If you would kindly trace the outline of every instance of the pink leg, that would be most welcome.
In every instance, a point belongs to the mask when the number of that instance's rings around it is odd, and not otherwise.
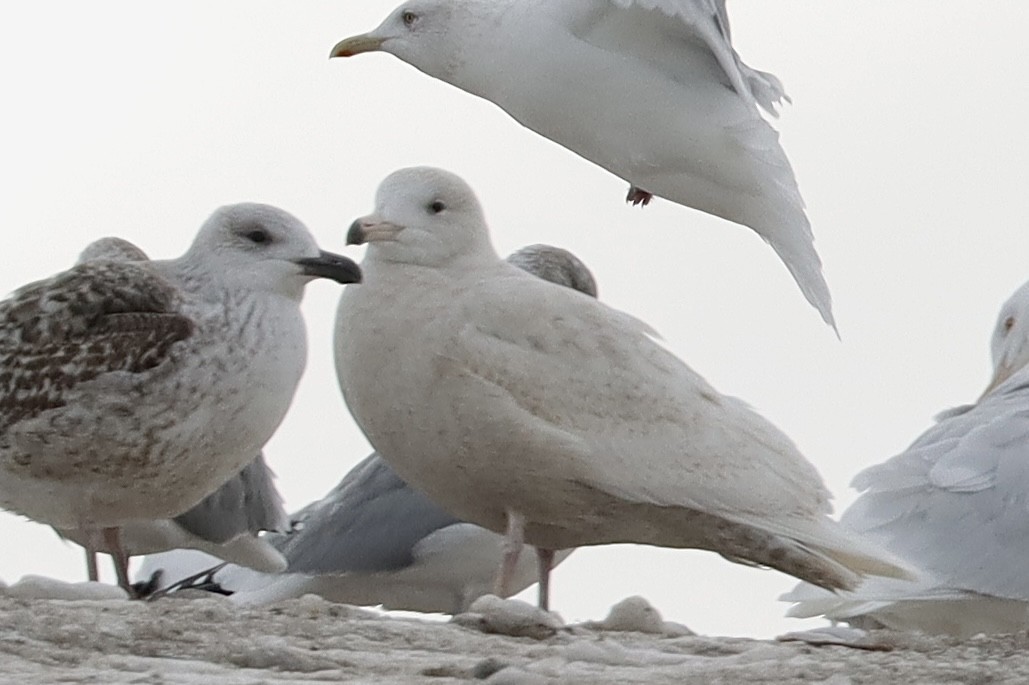
[[[90,549],[85,549],[88,580],[96,583],[99,579],[98,574],[97,559],[96,552]]]
[[[494,592],[498,597],[505,598],[510,595],[511,583],[521,550],[524,544],[524,531],[525,519],[521,514],[508,510],[507,515],[507,530],[504,545],[504,556],[495,583]]]
[[[136,594],[129,580],[128,573],[128,557],[123,548],[120,541],[120,530],[117,528],[103,528],[103,534],[107,549],[112,558],[119,586],[125,590],[130,596],[134,598]]]
[[[653,197],[653,195],[647,191],[632,185],[631,184],[626,198],[626,202],[631,202],[633,206],[641,205],[644,206],[648,205]]]
[[[550,572],[553,567],[553,563],[555,551],[549,549],[537,548],[538,576],[538,604],[539,608],[549,611],[549,580]]]

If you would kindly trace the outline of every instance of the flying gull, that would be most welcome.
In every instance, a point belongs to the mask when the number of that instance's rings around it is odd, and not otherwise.
[[[24,287],[0,303],[0,507],[58,528],[85,531],[88,550],[113,550],[120,585],[128,589],[127,558],[117,530],[133,521],[172,518],[189,510],[254,459],[284,417],[305,364],[306,339],[299,305],[306,282],[322,276],[346,283],[359,281],[360,271],[350,259],[320,251],[307,229],[295,217],[268,205],[240,204],[219,208],[201,228],[191,248],[179,259],[156,261],[89,259],[62,273]]]
[[[382,458],[375,453],[354,467],[329,494],[294,514],[290,531],[284,535],[269,535],[262,539],[278,547],[289,561],[289,573],[275,575],[256,573],[229,565],[212,576],[221,590],[234,592],[234,601],[245,604],[264,604],[314,593],[334,601],[363,605],[381,605],[385,608],[428,612],[457,613],[466,610],[475,599],[491,591],[494,577],[503,555],[503,536],[453,517],[400,479]],[[534,275],[596,297],[598,288],[588,268],[570,252],[550,245],[530,245],[508,256],[508,262]],[[187,553],[147,556],[139,577],[146,579],[161,568],[166,581],[198,574],[218,562],[210,557]],[[536,565],[530,556],[522,554],[512,576],[510,592],[516,594],[536,581]],[[555,558],[555,565],[572,551],[564,549]]]
[[[993,378],[979,401],[941,413],[933,426],[915,440],[906,451],[858,474],[852,485],[863,493],[841,517],[842,524],[869,537],[925,573],[921,583],[872,578],[853,592],[836,596],[802,583],[781,599],[797,602],[788,615],[802,617],[824,615],[833,621],[845,621],[860,627],[882,627],[970,637],[979,633],[1013,633],[1029,628],[1029,579],[1025,572],[1029,543],[1029,524],[1025,504],[1029,493],[1029,282],[1017,290],[1001,309],[992,337]]]
[[[778,78],[745,65],[732,46],[725,0],[412,0],[396,8],[375,30],[340,41],[331,51],[331,57],[345,57],[371,51],[388,52],[429,75],[496,104],[523,125],[631,183],[628,200],[647,204],[652,194],[751,228],[777,252],[809,301],[835,330],[830,298],[793,170],[775,131],[758,109],[772,113],[785,95]]]
[[[854,587],[865,574],[905,575],[905,571],[828,518],[830,497],[815,469],[801,456],[789,438],[739,400],[721,395],[653,338],[653,331],[640,321],[571,290],[537,279],[501,260],[494,252],[477,198],[460,178],[438,169],[414,168],[394,172],[378,187],[375,214],[353,222],[347,242],[367,245],[362,287],[345,289],[337,311],[335,351],[340,386],[349,409],[373,446],[403,478],[458,517],[506,535],[509,549],[498,577],[497,594],[503,594],[523,540],[539,548],[541,597],[544,607],[552,551],[579,546],[625,542],[708,549],[737,561],[770,566],[830,589]]]

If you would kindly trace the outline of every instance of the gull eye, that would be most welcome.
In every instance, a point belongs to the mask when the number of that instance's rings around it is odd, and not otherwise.
[[[419,16],[414,12],[408,10],[403,12],[401,16],[403,22],[405,26],[409,28],[413,26],[416,22]]]
[[[431,214],[438,214],[445,210],[446,206],[441,200],[436,200],[428,205],[428,209]]]
[[[258,228],[256,229],[252,229],[243,234],[243,236],[255,244],[266,244],[271,242],[271,236],[266,230]]]
[[[1003,326],[1005,333],[1009,332],[1013,328],[1015,321],[1014,317],[1010,316],[1003,321]]]

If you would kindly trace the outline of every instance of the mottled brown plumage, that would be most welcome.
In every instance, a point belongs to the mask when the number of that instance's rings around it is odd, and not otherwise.
[[[178,259],[150,261],[138,247],[114,238],[90,244],[74,268],[21,289],[0,304],[0,507],[64,530],[81,530],[89,550],[107,549],[116,557],[120,583],[127,587],[126,549],[119,540],[119,529],[130,524],[176,517],[191,509],[254,459],[286,413],[306,361],[306,342],[300,304],[305,284],[318,276],[351,283],[360,277],[355,263],[320,250],[303,224],[284,211],[266,205],[242,204],[219,208],[203,226],[189,250]]]
[[[195,322],[178,310],[181,302],[174,288],[145,264],[96,261],[77,265],[61,275],[20,288],[11,298],[0,303],[0,421],[0,432],[22,419],[34,417],[43,411],[62,406],[70,395],[67,391],[106,372],[117,371],[138,373],[154,368],[166,359],[173,344],[191,336]]]

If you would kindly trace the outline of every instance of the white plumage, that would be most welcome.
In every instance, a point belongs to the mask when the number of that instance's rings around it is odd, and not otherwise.
[[[919,582],[872,578],[853,592],[835,596],[803,583],[782,598],[796,603],[788,615],[802,617],[821,615],[861,626],[879,626],[968,637],[981,632],[1015,632],[1029,627],[1029,578],[1025,571],[1029,542],[1029,367],[1029,283],[1025,284],[1003,305],[994,330],[991,347],[995,371],[986,391],[977,402],[940,413],[935,424],[913,442],[906,451],[858,474],[852,485],[863,493],[841,517],[842,524],[871,538],[925,573]]]
[[[363,286],[345,290],[337,314],[336,357],[341,390],[360,428],[398,474],[458,517],[509,535],[545,549],[620,542],[711,549],[735,560],[769,565],[828,587],[854,587],[863,573],[902,573],[828,519],[829,495],[816,472],[783,434],[737,399],[721,395],[656,341],[647,325],[581,294],[536,279],[500,259],[492,248],[478,202],[465,183],[448,172],[418,167],[394,173],[379,186],[375,214],[353,224],[349,239],[369,243]]]
[[[413,0],[398,7],[375,31],[340,41],[331,55],[346,56],[378,49],[392,54],[430,75],[497,104],[523,125],[595,163],[631,184],[629,200],[647,203],[650,193],[750,227],[774,248],[821,317],[834,328],[831,301],[793,170],[778,140],[778,134],[760,114],[758,105],[771,113],[785,95],[777,78],[746,66],[731,45],[725,0]]]

